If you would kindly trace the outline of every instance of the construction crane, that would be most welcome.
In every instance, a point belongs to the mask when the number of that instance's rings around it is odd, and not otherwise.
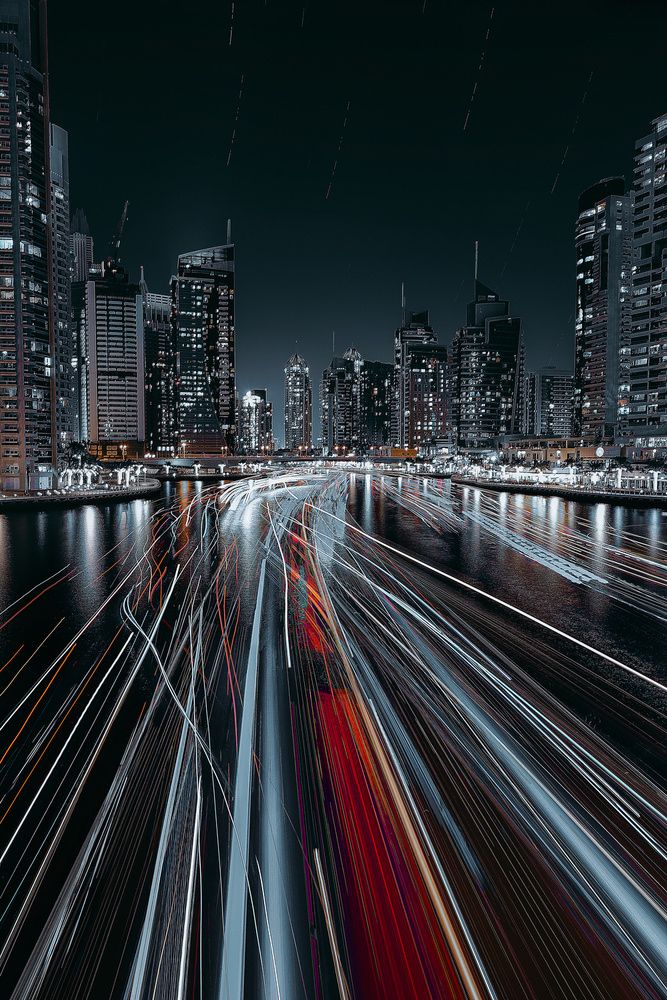
[[[130,201],[126,200],[122,214],[114,235],[109,243],[110,249],[110,261],[117,263],[119,262],[119,250],[122,236],[127,217],[129,202]]]

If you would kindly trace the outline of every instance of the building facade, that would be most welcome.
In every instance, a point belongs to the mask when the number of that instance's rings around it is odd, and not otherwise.
[[[573,419],[574,373],[547,366],[525,376],[524,407],[523,434],[551,437],[568,438],[572,436]]]
[[[94,258],[94,245],[86,217],[81,209],[77,209],[72,218],[70,226],[70,247],[72,258],[72,281],[84,281],[88,279]]]
[[[143,312],[145,375],[145,445],[147,451],[159,457],[174,454],[177,449],[177,435],[175,401],[175,352],[173,346],[171,323],[171,299],[169,295],[149,293],[142,266],[140,284]]]
[[[246,392],[240,401],[239,412],[239,450],[241,454],[254,455],[270,454],[274,449],[272,403],[267,399],[267,389],[254,389]]]
[[[510,314],[510,303],[480,281],[474,280],[474,300],[467,307],[467,325],[456,332],[451,351],[449,394],[452,430],[459,449],[485,449],[492,446],[494,437],[518,432],[522,421],[522,400],[524,377],[524,350],[521,318]]]
[[[652,121],[652,132],[636,142],[634,178],[635,195],[633,237],[632,297],[630,331],[620,350],[620,383],[619,416],[621,433],[651,448],[667,445],[667,297],[665,279],[667,272],[667,114]]]
[[[394,332],[394,377],[392,393],[392,443],[395,447],[404,448],[411,447],[408,443],[410,435],[411,413],[411,380],[409,356],[413,348],[422,348],[429,345],[437,345],[437,338],[429,322],[429,311],[411,312],[409,322],[405,322],[405,309],[402,326]]]
[[[142,298],[139,285],[130,282],[128,274],[117,262],[109,261],[102,265],[102,274],[87,281],[74,283],[72,293],[74,314],[79,350],[79,395],[81,440],[98,452],[97,445],[114,443],[120,454],[126,454],[120,447],[124,444],[128,454],[142,453],[145,440],[144,355],[144,322]]]
[[[612,177],[603,180],[581,194],[575,232],[576,266],[576,291],[573,432],[588,441],[597,442],[615,437],[619,416],[619,350],[627,340],[630,326],[633,212],[634,194],[626,195],[624,177]]]
[[[50,124],[50,182],[51,188],[53,304],[55,351],[55,403],[57,446],[59,451],[65,450],[73,441],[79,441],[78,410],[78,385],[77,360],[74,343],[72,317],[71,285],[72,279],[72,261],[70,232],[68,133],[57,125]]]
[[[404,447],[424,452],[434,449],[437,443],[447,436],[449,428],[447,398],[448,372],[448,351],[445,345],[430,344],[423,346],[413,346],[406,356],[404,363],[403,378],[406,389],[407,417],[404,421]]]
[[[0,0],[0,117],[4,127],[0,128],[0,484],[3,489],[24,489],[45,484],[49,471],[56,464],[55,351],[52,288],[51,232],[48,222],[51,210],[49,154],[49,118],[45,0]]]
[[[365,453],[372,449],[390,446],[391,440],[392,391],[393,384],[394,366],[388,363],[368,361],[364,360],[361,366],[359,391],[358,395],[360,411],[359,422],[359,432],[360,450]]]
[[[312,449],[312,381],[307,363],[301,355],[295,353],[290,357],[285,368],[284,448],[293,453],[302,450],[308,451]]]
[[[327,368],[323,371],[320,386],[320,413],[322,433],[322,445],[324,453],[345,454],[359,448],[359,413],[360,372],[363,361],[358,351],[351,347],[340,357],[334,356]]]
[[[234,281],[234,245],[229,244],[180,255],[178,259],[178,272],[171,283],[172,324],[176,357],[176,408],[179,445],[188,450],[234,453],[236,449],[236,395],[235,372]]]

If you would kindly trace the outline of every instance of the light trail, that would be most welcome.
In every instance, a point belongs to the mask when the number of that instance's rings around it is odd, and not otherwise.
[[[438,996],[482,1000],[638,1000],[667,992],[667,794],[661,776],[582,719],[575,697],[580,689],[657,761],[664,741],[664,678],[655,662],[644,670],[576,624],[560,629],[521,596],[512,599],[450,569],[443,554],[474,541],[480,551],[597,607],[630,609],[657,629],[667,617],[667,542],[560,504],[548,507],[412,478],[310,468],[194,491],[188,486],[138,525],[123,521],[123,535],[95,565],[98,594],[65,637],[53,618],[25,639],[19,629],[49,597],[90,582],[69,566],[11,603],[18,616],[3,632],[6,687],[0,784],[0,935],[0,970],[12,1000],[82,1000],[87,996],[170,998],[258,995],[309,1000]],[[394,524],[396,536],[373,534],[368,525]]]

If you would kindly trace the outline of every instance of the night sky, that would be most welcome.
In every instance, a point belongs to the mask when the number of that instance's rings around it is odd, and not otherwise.
[[[86,0],[49,0],[51,119],[70,132],[70,204],[86,211],[100,260],[127,198],[131,203],[120,256],[135,280],[143,263],[150,291],[167,292],[178,253],[225,242],[226,220],[231,216],[236,258],[237,389],[267,386],[276,411],[276,437],[282,440],[283,365],[296,346],[311,365],[316,410],[319,375],[331,356],[333,330],[339,355],[352,343],[368,359],[392,361],[393,331],[400,322],[400,284],[405,281],[408,310],[428,308],[440,343],[448,343],[465,320],[465,304],[472,295],[474,240],[480,240],[480,278],[500,292],[524,319],[528,367],[573,365],[574,231],[578,193],[604,176],[623,174],[631,184],[635,140],[649,132],[651,119],[667,111],[664,59],[667,7],[663,0],[486,3],[478,0],[246,0],[182,3],[143,1],[93,4]]]

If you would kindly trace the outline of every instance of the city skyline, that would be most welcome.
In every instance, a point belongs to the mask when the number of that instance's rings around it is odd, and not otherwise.
[[[480,278],[511,301],[524,318],[528,367],[572,367],[574,334],[573,234],[579,194],[603,177],[623,174],[630,187],[635,141],[665,109],[657,61],[647,57],[641,102],[615,69],[622,5],[608,3],[604,20],[595,5],[562,4],[547,18],[521,2],[508,11],[475,2],[455,12],[420,3],[393,4],[381,23],[367,4],[316,10],[296,5],[245,4],[236,9],[230,46],[230,9],[208,11],[210,30],[198,49],[183,51],[176,27],[150,3],[133,13],[132,32],[118,23],[100,30],[97,11],[56,0],[49,5],[52,119],[70,132],[72,209],[83,207],[98,245],[105,246],[127,197],[131,206],[120,257],[135,279],[143,263],[150,288],[166,294],[178,253],[223,242],[227,217],[233,218],[239,268],[237,380],[240,394],[262,383],[279,406],[284,362],[296,349],[307,356],[312,371],[321,371],[328,362],[333,329],[340,353],[353,343],[364,357],[391,360],[391,336],[400,319],[400,282],[405,281],[409,309],[428,309],[440,342],[450,342],[472,293],[474,240],[480,240]],[[159,128],[185,120],[203,129],[202,140],[173,159],[155,153]],[[272,309],[286,278],[274,264],[276,244],[290,261],[290,298],[281,310]],[[181,62],[178,85],[161,83],[160,56],[174,51]],[[112,88],[102,85],[113,60],[137,65]],[[579,49],[577,38],[589,34],[597,39],[594,54]],[[659,5],[649,4],[654,28],[667,20]],[[77,24],[77,61],[68,57],[73,24]],[[215,80],[211,74],[219,54],[225,62]],[[135,104],[136,120],[120,109]],[[85,89],[76,86],[74,76],[89,80]]]
[[[0,768],[0,1000],[644,1000],[667,999],[667,403],[667,102],[658,45],[667,27],[666,3],[583,0],[552,5],[349,0],[235,0],[186,10],[153,0],[104,8],[74,0],[0,0],[0,666],[3,702]]]

